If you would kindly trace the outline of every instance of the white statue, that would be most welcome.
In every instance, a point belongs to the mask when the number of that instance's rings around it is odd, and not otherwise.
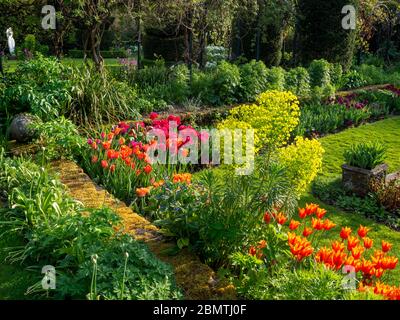
[[[8,39],[8,43],[9,51],[12,56],[15,54],[15,41],[13,37],[13,33],[12,28],[10,28],[6,30],[7,37]]]

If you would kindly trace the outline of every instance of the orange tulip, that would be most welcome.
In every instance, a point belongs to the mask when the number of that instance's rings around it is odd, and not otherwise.
[[[353,236],[349,236],[348,239],[348,243],[347,247],[349,251],[353,251],[351,250],[356,247],[359,243],[361,241],[357,238]]]
[[[327,212],[328,211],[322,208],[317,208],[316,212],[316,216],[318,219],[322,219],[326,214]]]
[[[327,231],[328,231],[334,228],[335,226],[336,228],[336,224],[331,221],[332,220],[326,219],[323,224],[323,228]]]
[[[317,204],[311,203],[312,204],[307,204],[306,207],[306,215],[309,216],[313,214],[318,210],[319,206]]]
[[[303,236],[306,237],[310,236],[313,232],[313,229],[309,228],[306,227],[303,232]]]
[[[314,229],[319,231],[324,229],[324,224],[322,220],[318,219],[312,218],[312,226]]]
[[[344,229],[343,227],[340,233],[340,237],[344,240],[348,238],[352,231],[352,229],[348,227],[344,227]]]
[[[93,157],[92,155],[91,161],[93,164],[98,162],[98,156],[94,155]]]
[[[275,217],[278,224],[283,225],[285,224],[288,219],[281,211],[280,213],[275,216],[277,217]]]
[[[138,188],[137,190],[136,188],[136,193],[139,198],[142,198],[146,196],[150,193],[150,188]]]
[[[265,212],[263,219],[266,224],[270,224],[272,217],[270,213],[269,212]]]
[[[265,240],[261,240],[258,244],[258,248],[261,249],[262,249],[266,248],[267,244]]]
[[[295,230],[300,226],[300,222],[295,220],[291,220],[289,225],[289,229],[291,230]]]
[[[383,240],[382,241],[382,250],[385,254],[386,253],[391,250],[392,246],[392,244]]]
[[[367,249],[371,249],[373,245],[373,240],[367,237],[366,237],[363,239],[364,243],[364,247]]]
[[[305,208],[299,208],[299,217],[302,219],[306,218],[307,214],[307,212]]]
[[[364,250],[365,249],[361,246],[358,246],[354,247],[351,251],[352,255],[356,260],[360,259],[362,254],[363,254]]]
[[[114,164],[110,166],[110,172],[113,172],[111,173],[115,172],[116,166],[115,164]]]
[[[343,243],[339,241],[335,241],[330,245],[332,245],[332,249],[336,252],[340,252],[344,251],[345,247],[344,243]]]
[[[254,256],[256,256],[257,252],[255,247],[253,246],[251,246],[249,250],[249,255]]]
[[[364,226],[360,225],[359,229],[358,230],[358,235],[362,238],[366,237],[366,236],[370,230],[370,229]]]

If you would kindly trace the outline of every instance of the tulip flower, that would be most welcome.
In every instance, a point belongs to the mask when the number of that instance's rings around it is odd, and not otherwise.
[[[150,188],[140,188],[136,189],[136,195],[140,198],[142,198],[146,196],[150,193]]]
[[[364,240],[364,247],[367,249],[371,249],[373,245],[373,240],[367,237],[366,237],[362,240]]]
[[[249,250],[249,255],[254,256],[256,256],[257,252],[255,247],[251,246]]]
[[[278,224],[283,225],[286,223],[287,219],[287,217],[281,212],[277,215],[276,216],[276,220]]]
[[[303,236],[306,237],[310,236],[313,232],[314,231],[310,228],[308,228],[306,227],[303,232]]]
[[[102,168],[104,169],[108,168],[108,162],[106,160],[102,160],[101,163]]]
[[[305,208],[299,208],[299,216],[302,220],[303,219],[307,217],[307,212]]]
[[[385,254],[386,253],[391,250],[392,246],[392,244],[383,240],[382,241],[382,250]]]
[[[150,174],[152,172],[153,168],[149,165],[148,165],[143,169],[146,174]]]
[[[352,231],[352,229],[348,227],[344,227],[344,229],[343,227],[340,233],[340,237],[344,240],[348,238]]]
[[[359,229],[358,230],[358,235],[362,238],[366,237],[368,233],[370,230],[370,229],[364,226],[360,225]]]
[[[327,210],[321,208],[317,208],[316,213],[316,217],[319,219],[321,219],[326,215],[327,211]]]
[[[349,236],[347,240],[348,240],[348,244],[347,247],[349,251],[350,251],[358,245],[360,241],[359,239],[353,236]]]
[[[263,219],[266,224],[270,224],[272,217],[270,213],[269,212],[265,212]]]
[[[291,220],[289,225],[289,229],[291,230],[295,230],[300,226],[300,222],[295,220]]]
[[[323,226],[324,230],[328,231],[334,228],[335,226],[336,228],[336,224],[331,221],[332,220],[326,219],[323,224]]]

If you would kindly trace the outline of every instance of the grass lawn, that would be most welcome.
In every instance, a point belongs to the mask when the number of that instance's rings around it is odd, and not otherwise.
[[[28,288],[29,287],[40,281],[41,275],[27,270],[23,266],[15,264],[16,265],[11,265],[3,261],[6,255],[4,248],[12,247],[22,245],[21,241],[19,239],[11,237],[7,237],[9,238],[0,239],[0,262],[1,260],[0,269],[0,300],[22,300],[33,299],[33,296],[26,296],[25,293]]]
[[[341,166],[344,162],[343,155],[344,150],[352,143],[357,142],[377,140],[386,144],[388,148],[387,161],[391,171],[395,171],[400,170],[400,117],[394,117],[371,124],[369,124],[356,128],[352,128],[337,134],[326,136],[320,140],[325,150],[322,173],[319,175],[325,178],[335,180],[341,176]],[[362,224],[369,227],[373,230],[368,234],[371,238],[375,239],[374,248],[380,248],[381,240],[385,240],[390,242],[394,245],[391,254],[400,258],[400,233],[366,218],[360,214],[350,213],[344,212],[334,207],[325,204],[318,200],[312,194],[307,194],[301,199],[300,204],[302,206],[306,203],[314,202],[319,204],[328,210],[328,217],[340,226],[348,226],[355,230]],[[389,272],[384,280],[393,284],[400,285],[400,265],[393,271]],[[325,241],[339,238],[338,233],[340,228],[336,228],[327,233]]]
[[[4,69],[9,72],[14,72],[17,66],[21,61],[9,60],[3,60]],[[83,65],[83,59],[64,58],[62,61],[65,65],[73,66],[78,67]],[[119,65],[118,60],[116,59],[104,59],[105,61],[105,65],[108,67],[114,67]]]
[[[400,170],[400,117],[393,117],[381,121],[346,130],[340,133],[327,136],[321,139],[320,140],[325,150],[323,165],[321,176],[329,180],[338,178],[341,174],[341,166],[344,162],[343,154],[346,148],[354,143],[370,141],[378,141],[383,143],[388,147],[387,156],[387,163],[391,172]]]

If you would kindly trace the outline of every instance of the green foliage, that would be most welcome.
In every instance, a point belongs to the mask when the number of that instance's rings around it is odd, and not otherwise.
[[[337,64],[331,64],[330,73],[330,75],[331,83],[337,87],[340,86],[341,79],[343,75],[343,69],[341,64],[335,63]]]
[[[212,171],[207,171],[200,174],[196,183],[190,186],[179,186],[171,187],[168,183],[152,193],[147,212],[157,219],[157,224],[166,229],[168,234],[181,238],[180,245],[188,244],[193,248],[209,263],[214,266],[226,265],[231,254],[242,250],[243,246],[247,247],[259,239],[264,229],[260,227],[264,212],[276,206],[288,213],[293,212],[296,202],[292,186],[286,177],[284,169],[277,164],[260,161],[256,163],[255,173],[248,176],[237,176],[234,171],[224,171],[224,175],[220,176]]]
[[[217,66],[219,62],[223,61],[228,59],[228,50],[225,48],[221,46],[207,46],[206,49],[207,59],[206,68],[213,68]]]
[[[314,60],[310,65],[308,70],[310,75],[311,81],[311,86],[314,87],[319,87],[324,88],[328,85],[331,84],[331,64],[322,58],[321,60]]]
[[[360,124],[364,121],[370,118],[371,114],[368,109],[347,108],[343,105],[333,104],[335,105],[311,104],[304,104],[301,109],[300,123],[296,131],[296,134],[301,136],[305,135],[310,137],[314,135],[321,135],[329,133],[333,133],[338,130],[346,127],[349,125],[354,125],[356,126]]]
[[[140,108],[138,104],[141,100],[137,100],[137,92],[125,83],[120,82],[109,76],[106,70],[100,73],[92,66],[84,67],[80,70],[76,69],[71,77],[74,85],[72,92],[72,103],[67,113],[68,117],[78,124],[91,125],[100,125],[104,122],[109,123],[120,120],[130,119],[134,119],[138,117]]]
[[[387,149],[384,145],[378,142],[367,142],[365,143],[360,143],[351,145],[345,152],[344,155],[347,164],[351,166],[372,170],[377,166],[384,163]]]
[[[366,85],[367,83],[362,74],[361,74],[356,70],[352,70],[344,75],[342,79],[342,85],[341,87],[345,89],[353,89],[362,87]]]
[[[301,67],[297,67],[288,71],[285,76],[285,90],[291,91],[295,94],[300,97],[308,97],[310,93],[310,76],[306,68]]]
[[[357,72],[360,74],[364,81],[365,85],[389,84],[395,84],[398,80],[400,76],[400,73],[387,70],[383,67],[378,67],[373,65],[363,64],[356,68]]]
[[[155,258],[143,244],[139,244],[128,235],[115,231],[121,222],[119,217],[109,209],[90,210],[84,209],[77,203],[70,199],[61,183],[42,168],[29,161],[21,159],[7,159],[1,151],[0,156],[0,188],[8,193],[8,209],[1,211],[1,223],[10,226],[5,234],[17,232],[23,236],[25,242],[22,247],[9,248],[8,260],[15,263],[53,264],[58,271],[57,289],[54,293],[54,298],[64,298],[81,299],[85,297],[101,299],[172,299],[181,298],[181,294],[174,284],[172,269]],[[95,280],[96,292],[92,294],[93,255],[99,256],[96,262],[97,276]],[[35,285],[27,291],[35,293]]]
[[[27,35],[26,35],[22,46],[23,48],[28,50],[32,53],[35,53],[38,47],[38,46],[35,35],[29,34]]]
[[[270,90],[276,90],[280,91],[284,90],[285,82],[285,71],[283,68],[279,67],[274,67],[270,69],[269,70],[267,76],[267,89]]]
[[[281,267],[272,276],[265,272],[257,272],[257,281],[254,281],[254,285],[245,287],[247,284],[246,282],[239,284],[239,290],[247,299],[266,300],[342,300],[347,298],[347,294],[342,285],[343,277],[339,274],[320,265],[314,265],[307,269],[293,270]]]
[[[199,97],[204,103],[212,105],[232,104],[237,101],[238,92],[237,91],[240,86],[240,71],[238,67],[223,60],[218,66],[203,73],[199,72],[195,72],[193,79],[192,92],[195,97]]]
[[[317,178],[312,186],[312,191],[314,195],[326,203],[337,207],[350,213],[359,215],[387,225],[396,230],[400,229],[400,220],[396,214],[384,209],[384,205],[380,203],[378,195],[372,193],[363,198],[348,194],[343,188],[340,180],[337,180],[330,182],[322,178]],[[379,190],[376,191],[379,194]]]
[[[125,49],[114,49],[110,50],[101,50],[101,54],[104,59],[117,58],[127,58],[128,54]],[[75,59],[83,59],[84,57],[84,50],[72,49],[68,51],[68,56]]]
[[[269,71],[266,67],[263,62],[253,60],[248,63],[240,66],[241,83],[240,84],[240,100],[242,101],[253,102],[257,96],[266,90],[268,86],[268,82],[267,78],[269,73]]]
[[[24,112],[29,112],[40,117],[44,120],[51,120],[67,112],[72,100],[71,92],[73,84],[69,78],[72,72],[71,68],[65,66],[60,63],[54,58],[47,58],[40,55],[35,59],[23,62],[19,65],[6,84],[6,87],[0,100],[0,111],[4,111],[10,116],[17,113]]]
[[[39,151],[39,159],[47,162],[60,159],[73,159],[81,156],[82,149],[85,143],[79,133],[76,126],[71,121],[64,118],[65,117],[61,117],[56,120],[42,124],[37,124],[33,126],[38,135],[37,144],[42,147]]]

